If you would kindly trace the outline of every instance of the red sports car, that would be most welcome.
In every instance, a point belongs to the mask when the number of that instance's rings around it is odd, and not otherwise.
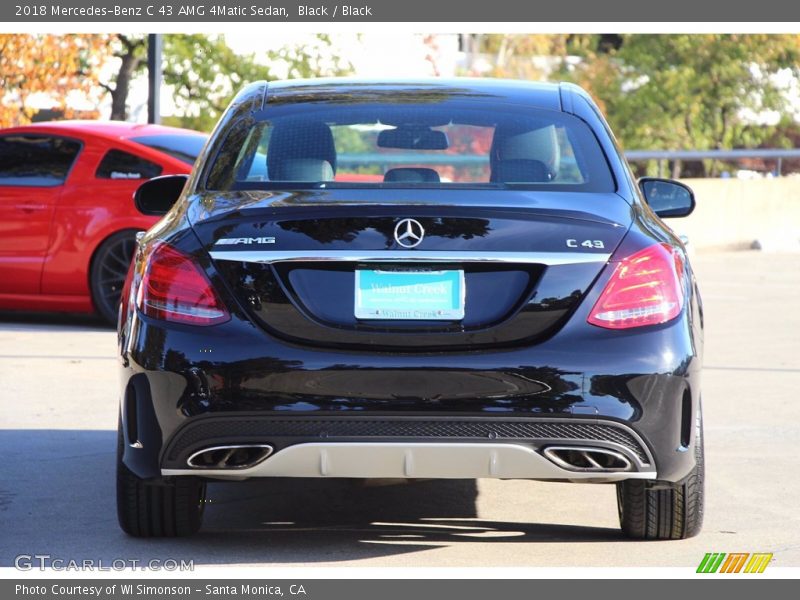
[[[207,137],[197,132],[169,127],[118,122],[62,121],[24,126],[0,130],[0,309],[97,312],[108,321],[115,322],[120,294],[135,245],[135,232],[150,228],[158,219],[140,214],[132,202],[132,194],[144,180],[160,175],[189,173]]]

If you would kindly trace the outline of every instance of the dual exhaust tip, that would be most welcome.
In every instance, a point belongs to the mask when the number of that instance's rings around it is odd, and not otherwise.
[[[623,454],[609,449],[584,447],[551,446],[546,448],[543,453],[552,462],[567,470],[585,472],[618,472],[633,471],[634,467],[630,460]]]
[[[566,470],[584,472],[618,472],[633,471],[634,467],[630,460],[622,453],[603,448],[556,446],[549,446],[543,452],[544,456],[557,465]],[[247,445],[232,445],[209,447],[193,453],[187,460],[189,466],[196,469],[228,469],[233,470],[250,468],[262,462],[273,453],[274,448],[267,444],[251,444]]]
[[[257,465],[273,453],[273,447],[266,444],[258,444],[256,445],[229,445],[206,448],[194,453],[188,458],[187,463],[190,467],[198,469],[245,469]]]

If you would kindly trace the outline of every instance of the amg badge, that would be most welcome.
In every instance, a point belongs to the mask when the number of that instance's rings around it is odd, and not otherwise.
[[[223,238],[217,241],[215,245],[236,245],[267,244],[275,244],[275,237],[269,236],[267,237],[252,237],[230,238]]]

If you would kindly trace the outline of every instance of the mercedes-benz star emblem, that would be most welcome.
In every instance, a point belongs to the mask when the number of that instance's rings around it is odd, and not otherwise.
[[[395,239],[399,245],[405,248],[411,248],[415,247],[421,243],[425,234],[425,230],[419,222],[413,219],[403,219],[397,223],[394,232]]]

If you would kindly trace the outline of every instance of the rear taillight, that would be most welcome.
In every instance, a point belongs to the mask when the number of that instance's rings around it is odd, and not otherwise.
[[[152,249],[137,295],[137,306],[145,316],[169,321],[197,325],[212,325],[229,320],[229,315],[207,277],[200,268],[191,258],[165,243],[160,243]]]
[[[596,326],[613,329],[622,329],[664,323],[676,317],[682,310],[684,299],[684,267],[681,255],[669,245],[659,243],[646,248],[620,261],[588,317],[588,322]]]

